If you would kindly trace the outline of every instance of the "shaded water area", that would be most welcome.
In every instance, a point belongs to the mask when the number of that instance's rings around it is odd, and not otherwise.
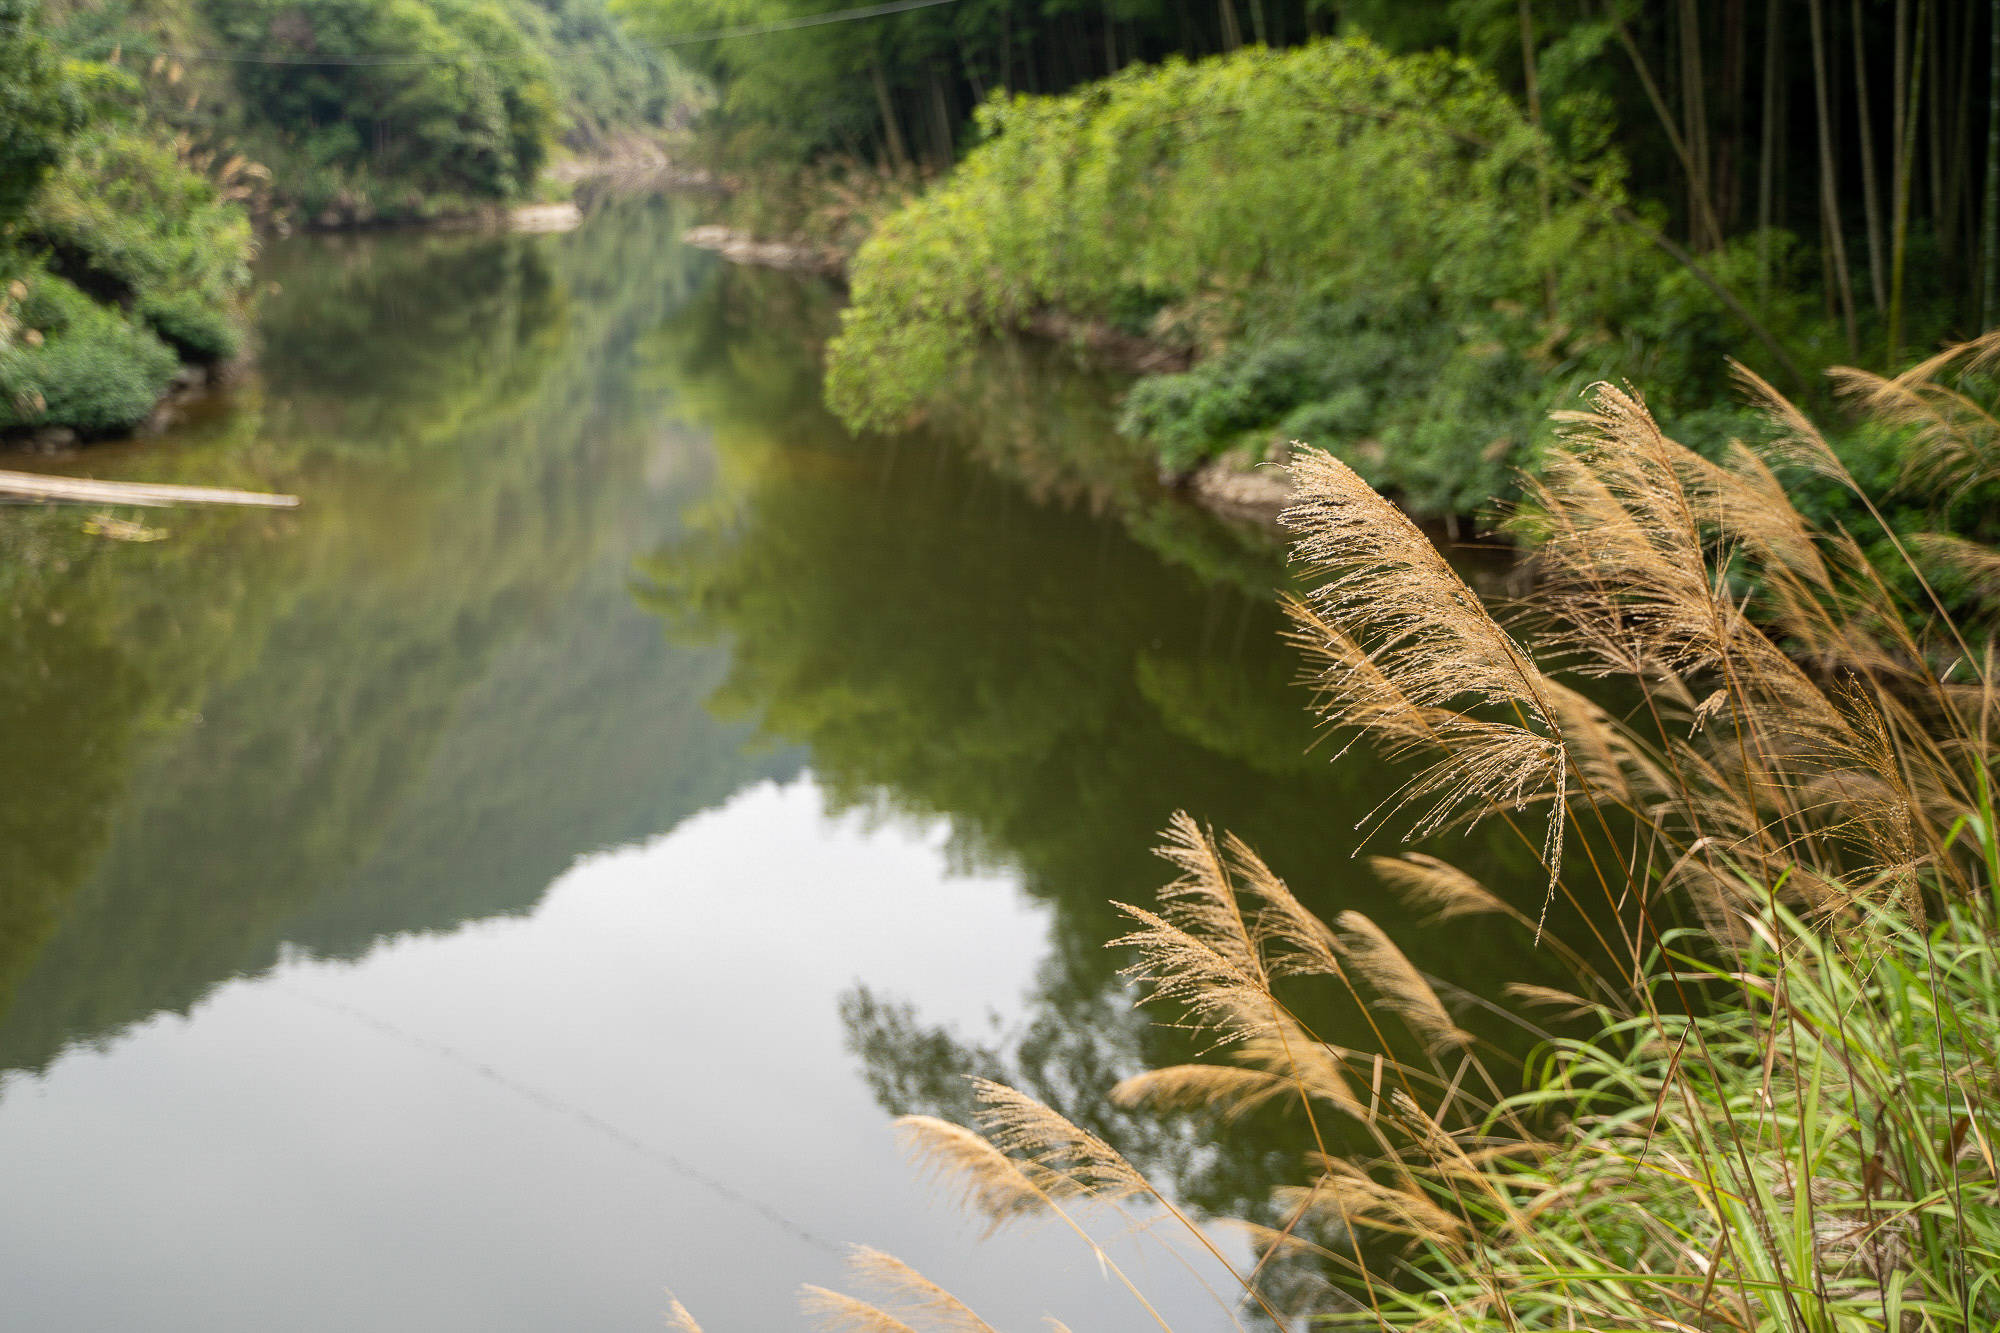
[[[613,203],[567,237],[380,236],[289,240],[264,256],[259,367],[170,437],[48,464],[74,473],[294,490],[296,513],[150,513],[158,542],[117,543],[84,533],[85,509],[0,509],[0,1323],[35,1329],[656,1329],[671,1287],[712,1330],[798,1328],[797,1284],[839,1282],[842,1247],[861,1241],[901,1254],[1007,1327],[1143,1328],[1146,1317],[1060,1227],[1014,1226],[991,1239],[903,1163],[888,1124],[897,1111],[966,1112],[965,1071],[1004,1074],[1106,1132],[1198,1208],[1250,1212],[1297,1147],[1283,1119],[1212,1148],[1199,1121],[1130,1119],[1100,1097],[1116,1078],[1187,1051],[1118,977],[1116,900],[1148,902],[1165,875],[1149,849],[1177,807],[1245,837],[1320,911],[1360,907],[1403,938],[1420,964],[1486,991],[1529,973],[1527,936],[1489,922],[1422,928],[1384,897],[1353,848],[1392,775],[1318,749],[1274,603],[1284,567],[1273,546],[1149,489],[1143,461],[1107,441],[1111,386],[1029,351],[996,352],[921,432],[853,440],[819,406],[817,346],[833,320],[832,295],[804,281],[730,269],[676,241],[689,219],[671,199]],[[1193,1268],[1114,1240],[1180,1329],[1229,1326]],[[1481,844],[1466,855],[1533,885],[1523,854]],[[1359,1036],[1354,1014],[1327,1008],[1329,1034]]]

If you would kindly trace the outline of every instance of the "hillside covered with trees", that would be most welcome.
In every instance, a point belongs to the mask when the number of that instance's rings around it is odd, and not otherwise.
[[[554,151],[593,152],[628,134],[658,132],[693,94],[691,81],[664,57],[631,44],[599,0],[52,0],[46,18],[50,41],[65,52],[141,70],[148,110],[163,125],[209,152],[240,155],[268,171],[256,203],[311,224],[417,220],[513,198],[533,190],[539,170]]]
[[[0,1],[0,433],[58,442],[128,431],[146,422],[173,386],[204,378],[242,352],[254,222],[332,226],[429,219],[491,208],[531,193],[552,151],[607,152],[625,138],[656,136],[692,96],[692,83],[664,58],[629,45],[599,0],[152,0]]]

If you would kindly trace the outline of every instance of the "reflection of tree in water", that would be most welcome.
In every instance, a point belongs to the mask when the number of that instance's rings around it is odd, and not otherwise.
[[[662,375],[716,433],[730,502],[713,505],[687,536],[643,563],[644,597],[682,641],[728,643],[732,664],[710,707],[803,746],[833,806],[922,820],[948,817],[960,865],[1007,865],[1053,914],[1052,953],[1039,976],[1030,1026],[1008,1042],[974,1042],[935,1030],[891,999],[857,991],[845,1007],[852,1039],[884,1104],[895,1110],[965,1111],[957,1074],[993,1068],[1168,1171],[1191,1198],[1232,1209],[1262,1194],[1264,1139],[1251,1133],[1224,1159],[1180,1123],[1128,1118],[1103,1103],[1103,1090],[1137,1068],[1190,1058],[1184,1036],[1134,1013],[1106,941],[1122,931],[1110,900],[1150,903],[1166,874],[1148,850],[1175,807],[1241,833],[1322,912],[1357,906],[1409,941],[1418,960],[1450,953],[1452,975],[1517,980],[1520,941],[1489,925],[1420,932],[1351,857],[1355,828],[1388,788],[1389,775],[1306,755],[1314,738],[1268,582],[1256,595],[1166,560],[1122,529],[1071,506],[1039,502],[938,436],[852,442],[820,414],[811,376],[778,374],[799,357],[772,325],[733,329],[720,321],[705,340],[692,320],[675,330],[685,347],[662,346]],[[1330,1004],[1318,1030],[1337,1041],[1360,1035],[1357,1015]]]
[[[65,615],[46,606],[14,604],[27,614],[0,618],[0,735],[8,739],[0,748],[0,1013],[4,1013],[26,965],[54,927],[67,890],[80,879],[103,844],[110,807],[123,785],[123,768],[144,717],[143,680],[99,625]],[[90,680],[93,694],[86,700],[74,697],[76,680]]]
[[[471,415],[488,415],[531,396],[562,355],[574,312],[548,249],[506,236],[419,235],[396,239],[394,260],[386,263],[380,238],[335,236],[277,247],[263,273],[279,287],[280,315],[261,324],[258,338],[273,398],[297,417],[291,429],[323,430],[328,444],[370,450],[401,448],[445,435]]]
[[[161,1009],[184,1009],[222,980],[269,966],[287,944],[352,957],[384,935],[527,909],[577,853],[651,834],[791,760],[749,756],[697,706],[722,675],[720,652],[671,653],[625,596],[626,563],[710,483],[699,442],[662,440],[633,348],[686,298],[705,263],[674,245],[682,219],[660,203],[637,203],[561,239],[377,238],[318,268],[309,250],[279,255],[284,288],[264,306],[266,370],[214,436],[158,453],[198,473],[252,454],[270,479],[307,493],[298,515],[170,519],[173,539],[150,547],[93,548],[76,536],[74,511],[0,529],[0,543],[37,555],[9,571],[21,616],[0,632],[0,674],[34,744],[0,752],[0,808],[24,825],[0,885],[0,1067],[39,1067],[71,1041],[102,1036]],[[692,458],[665,469],[651,456],[664,447]]]

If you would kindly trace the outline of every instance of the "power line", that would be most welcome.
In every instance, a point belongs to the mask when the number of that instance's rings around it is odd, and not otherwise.
[[[651,45],[653,49],[665,50],[672,47],[738,37],[755,36],[891,14],[958,2],[955,0],[890,0],[890,2],[831,12],[697,33],[671,36]],[[649,44],[640,44],[643,50]]]
[[[704,1171],[675,1154],[649,1144],[599,1116],[540,1089],[521,1082],[487,1064],[438,1041],[406,1031],[387,1020],[340,1001],[291,986],[278,985],[275,992],[347,1018],[386,1037],[471,1072],[505,1090],[559,1116],[565,1116],[633,1152],[650,1159],[717,1196],[755,1212],[778,1229],[807,1244],[832,1255],[844,1256],[844,1251],[769,1204]]]
[[[144,56],[156,56],[187,62],[316,67],[380,67],[509,63],[539,58],[542,53],[533,51],[508,54],[471,53],[456,55],[432,53],[396,53],[344,55],[321,55],[274,52],[148,48],[120,43],[117,49]],[[648,42],[618,42],[618,50],[660,54],[675,47],[764,35],[890,15],[955,3],[959,0],[889,0],[879,3],[836,11],[688,33],[673,34]]]

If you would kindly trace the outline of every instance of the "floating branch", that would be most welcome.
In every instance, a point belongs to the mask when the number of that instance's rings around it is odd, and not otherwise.
[[[0,494],[38,499],[156,507],[188,505],[219,505],[276,508],[296,508],[300,501],[293,495],[157,483],[134,483],[51,476],[0,470]]]

